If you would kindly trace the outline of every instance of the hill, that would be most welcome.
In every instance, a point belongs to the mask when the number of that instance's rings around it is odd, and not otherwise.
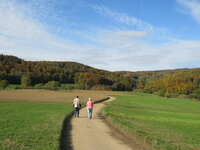
[[[0,54],[0,80],[6,80],[12,84],[21,84],[25,79],[28,86],[34,86],[38,84],[45,84],[51,81],[56,81],[62,84],[71,83],[76,83],[79,89],[89,89],[106,90],[127,91],[131,91],[134,89],[144,92],[157,94],[161,96],[172,97],[181,95],[182,97],[200,99],[200,94],[199,90],[200,86],[200,68],[190,69],[187,68],[171,70],[145,71],[134,72],[126,71],[120,71],[112,72],[95,68],[75,62],[71,62],[67,61],[63,62],[49,61],[26,61],[17,57],[13,56],[6,55]]]
[[[8,83],[15,84],[20,84],[23,79],[29,80],[29,85],[32,86],[40,83],[45,84],[51,81],[57,81],[61,83],[77,83],[79,86],[79,88],[86,89],[92,89],[90,88],[96,89],[119,90],[132,90],[132,88],[135,88],[135,85],[130,78],[123,76],[118,76],[116,73],[98,69],[85,65],[78,63],[65,61],[67,62],[44,61],[26,61],[21,59],[14,56],[4,55],[0,54],[0,80],[6,80],[10,82]]]

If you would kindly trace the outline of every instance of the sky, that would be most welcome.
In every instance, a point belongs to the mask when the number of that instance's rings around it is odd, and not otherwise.
[[[38,61],[73,61],[88,65],[97,68],[112,71],[141,71],[186,68],[200,68],[200,0],[0,0],[0,54],[13,55],[25,60]]]

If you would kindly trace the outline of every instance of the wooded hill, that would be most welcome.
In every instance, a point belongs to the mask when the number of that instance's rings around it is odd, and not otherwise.
[[[169,97],[180,96],[182,97],[200,99],[200,68],[192,69],[182,69],[170,70],[150,71],[130,72],[126,71],[112,72],[104,70],[97,69],[89,66],[74,62],[67,62],[39,61],[26,61],[22,59],[18,58],[14,56],[10,56],[1,54],[0,57],[0,80],[7,80],[11,84],[24,84],[24,86],[34,86],[38,84],[44,85],[49,82],[54,81],[58,82],[62,84],[69,83],[76,83],[80,89],[86,89],[109,90],[116,90],[125,91],[138,90],[144,92],[150,93],[154,93],[159,95]]]
[[[142,92],[159,95],[160,96],[164,96],[169,98],[174,97],[179,97],[185,99],[189,99],[200,100],[200,68],[191,69],[183,68],[184,69],[167,70],[151,71],[131,72],[116,72],[125,75],[132,76],[136,81],[136,89]]]
[[[26,61],[21,59],[14,56],[9,56],[0,54],[0,80],[7,80],[11,84],[21,84],[25,79],[27,86],[33,86],[37,84],[45,84],[51,81],[57,81],[62,84],[67,83],[74,83],[78,84],[80,89],[95,89],[112,90],[116,90],[129,91],[136,87],[136,85],[133,79],[129,78],[129,76],[121,76],[113,72],[97,69],[89,66],[74,62],[62,62],[40,61]]]

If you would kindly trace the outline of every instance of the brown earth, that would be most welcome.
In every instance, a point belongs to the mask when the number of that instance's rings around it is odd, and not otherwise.
[[[109,96],[107,95],[123,95],[121,94],[116,92],[108,91],[104,91],[86,90],[81,90],[65,91],[61,92],[49,90],[28,89],[27,89],[23,90],[0,90],[0,101],[26,101],[45,102],[72,102],[75,97],[78,96],[79,96],[82,102],[86,102],[90,96],[92,98],[95,100],[99,100]]]

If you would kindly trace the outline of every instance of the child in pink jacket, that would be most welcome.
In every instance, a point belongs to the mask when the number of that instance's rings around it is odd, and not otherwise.
[[[91,119],[92,117],[92,113],[94,105],[92,99],[90,97],[89,100],[88,100],[86,105],[88,113],[88,118]]]

